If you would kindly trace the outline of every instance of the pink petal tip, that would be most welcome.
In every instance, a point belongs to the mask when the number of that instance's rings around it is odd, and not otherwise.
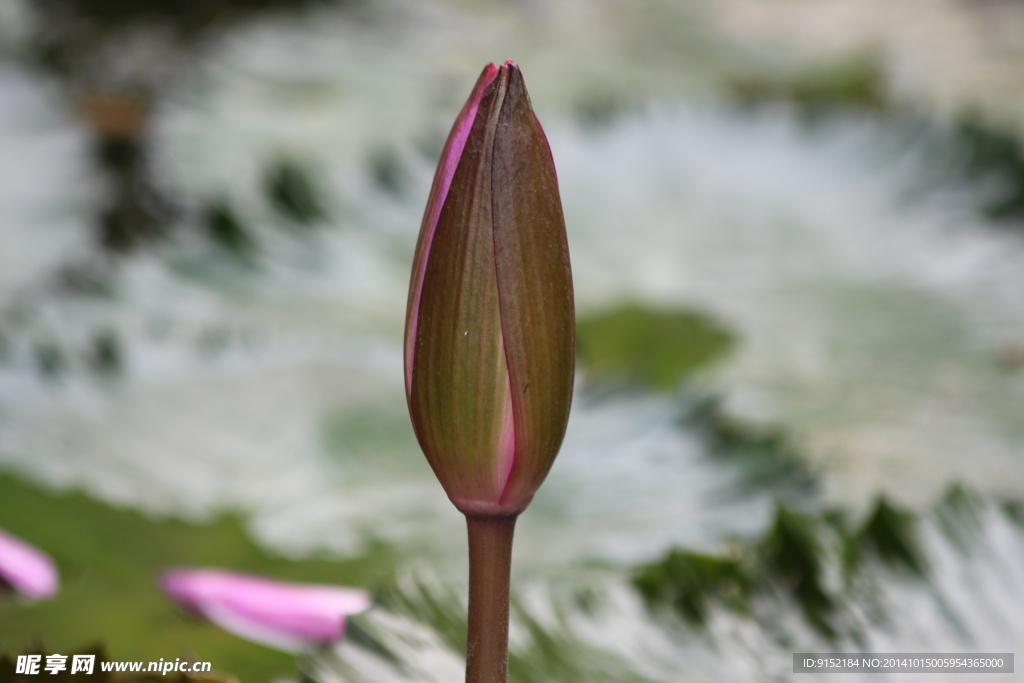
[[[160,584],[164,591],[182,606],[236,635],[280,649],[293,652],[340,640],[345,634],[346,616],[364,611],[371,605],[367,591],[339,586],[282,582],[251,575],[214,569],[174,569],[166,572],[160,577]]]
[[[23,541],[0,530],[0,578],[20,593],[30,598],[42,600],[54,597],[59,589],[59,573],[52,559],[46,553]]]

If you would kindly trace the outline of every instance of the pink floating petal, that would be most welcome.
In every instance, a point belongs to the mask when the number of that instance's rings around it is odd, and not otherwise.
[[[340,640],[345,633],[345,616],[366,610],[370,605],[369,595],[362,590],[329,585],[286,583],[251,575],[212,569],[174,569],[161,576],[161,588],[183,606],[236,635],[283,650],[296,651],[315,645]]]
[[[53,561],[47,554],[23,541],[0,530],[0,578],[22,594],[35,599],[51,599],[59,590],[59,574]]]

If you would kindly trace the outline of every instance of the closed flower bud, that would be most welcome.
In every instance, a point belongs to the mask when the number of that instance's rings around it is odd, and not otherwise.
[[[512,516],[525,509],[550,469],[564,437],[573,390],[575,318],[568,247],[555,169],[546,137],[534,113],[518,66],[510,61],[501,66],[487,65],[450,132],[433,182],[415,252],[407,314],[405,345],[406,394],[415,431],[425,455],[452,502],[468,516]]]

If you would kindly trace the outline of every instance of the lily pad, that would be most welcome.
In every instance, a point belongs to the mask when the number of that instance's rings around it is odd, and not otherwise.
[[[163,569],[173,566],[216,566],[284,580],[371,586],[389,576],[395,560],[392,550],[383,544],[371,545],[363,556],[341,561],[316,560],[294,561],[269,555],[249,539],[237,517],[226,517],[200,527],[176,520],[154,520],[128,510],[112,508],[79,493],[54,495],[10,476],[0,476],[0,527],[48,552],[60,566],[62,589],[55,599],[42,602],[0,601],[0,652],[16,653],[43,642],[53,653],[72,653],[101,641],[112,659],[139,661],[173,660],[178,657],[211,662],[216,670],[230,673],[249,683],[277,680],[297,675],[294,657],[239,638],[178,610],[159,590],[155,579]]]
[[[734,344],[734,336],[716,321],[699,312],[682,309],[654,310],[631,304],[577,320],[577,348],[578,360],[588,372],[588,377],[599,382],[644,386],[658,390],[671,390],[694,373],[724,356]]]

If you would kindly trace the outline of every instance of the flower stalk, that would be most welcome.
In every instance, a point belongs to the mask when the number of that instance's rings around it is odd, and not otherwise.
[[[470,574],[467,649],[466,683],[506,683],[508,678],[508,637],[509,627],[511,559],[516,516],[496,517],[483,517],[467,516]]]

